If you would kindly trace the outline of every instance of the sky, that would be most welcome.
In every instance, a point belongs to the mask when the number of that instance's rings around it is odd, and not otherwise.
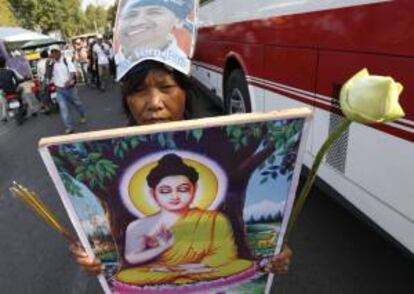
[[[92,4],[97,5],[101,5],[106,6],[114,4],[115,0],[82,0],[82,8],[85,9],[87,5]]]

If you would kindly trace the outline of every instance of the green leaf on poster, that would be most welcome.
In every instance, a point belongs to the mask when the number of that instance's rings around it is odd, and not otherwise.
[[[138,138],[132,138],[130,142],[132,148],[136,148],[139,144],[140,140],[139,142]]]
[[[201,142],[200,141],[203,135],[203,129],[194,129],[196,130],[192,130],[192,134],[194,138],[195,138],[197,142]]]

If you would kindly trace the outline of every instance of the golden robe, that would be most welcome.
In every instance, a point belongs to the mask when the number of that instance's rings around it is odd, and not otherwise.
[[[198,209],[191,209],[184,218],[179,219],[171,229],[175,239],[174,245],[158,257],[156,261],[137,267],[122,270],[116,275],[115,279],[121,282],[140,286],[162,284],[188,284],[201,281],[213,280],[231,276],[245,271],[253,266],[253,262],[249,260],[239,259],[231,225],[225,216],[218,212],[214,211],[206,211]],[[176,269],[171,272],[163,272],[156,269],[162,267],[172,267],[183,264],[188,264],[190,263],[200,263],[207,267],[211,268],[211,272],[203,273],[185,273]]]

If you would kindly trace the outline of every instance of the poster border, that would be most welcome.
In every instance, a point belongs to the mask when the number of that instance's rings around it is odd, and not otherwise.
[[[304,124],[301,135],[301,140],[291,185],[289,189],[285,211],[288,211],[288,215],[284,217],[274,254],[279,253],[282,247],[284,236],[295,198],[300,172],[302,167],[307,140],[310,128],[310,121],[312,117],[312,111],[308,108],[295,108],[285,110],[262,113],[237,114],[215,117],[151,125],[122,128],[89,132],[67,135],[43,138],[39,142],[39,152],[45,164],[47,170],[55,186],[78,236],[88,255],[95,258],[95,256],[73,206],[69,199],[70,198],[59,175],[57,168],[53,161],[51,154],[48,147],[52,145],[58,145],[76,143],[83,141],[93,141],[117,138],[121,137],[143,135],[162,132],[174,132],[202,128],[207,128],[268,121],[289,119],[304,118]],[[112,293],[108,283],[103,274],[99,274],[98,278],[103,290],[107,294]],[[270,293],[274,275],[269,274],[266,284],[265,293]]]
[[[58,171],[53,161],[50,151],[45,147],[43,147],[38,150],[44,162],[47,170],[57,190],[61,200],[67,213],[82,244],[85,249],[86,253],[92,258],[96,258],[96,257],[87,239],[87,237],[79,221],[79,218],[75,211],[65,187],[59,175],[58,176]],[[103,274],[101,274],[97,277],[100,283],[105,294],[113,294]]]
[[[302,165],[304,164],[304,155],[306,151],[306,145],[310,130],[311,122],[311,117],[307,117],[305,120],[303,128],[302,127],[301,142],[298,151],[294,171],[287,198],[287,201],[285,211],[288,211],[287,216],[284,216],[275,250],[273,255],[279,254],[282,248],[284,241],[286,231],[291,215],[295,199],[296,199],[298,185],[299,183],[300,173],[302,169]],[[270,273],[267,280],[265,291],[264,293],[266,294],[270,293],[274,280],[274,274]]]
[[[46,147],[53,145],[69,144],[78,143],[86,140],[93,141],[118,138],[127,136],[146,135],[154,133],[184,131],[194,129],[216,127],[241,124],[246,123],[253,123],[265,121],[312,117],[313,113],[311,109],[304,107],[302,108],[295,108],[269,112],[265,113],[258,113],[236,114],[205,118],[164,123],[120,128],[80,133],[41,138],[38,145],[39,148]]]

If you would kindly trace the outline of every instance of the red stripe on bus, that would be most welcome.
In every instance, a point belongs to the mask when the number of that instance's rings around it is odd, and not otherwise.
[[[256,86],[267,90],[280,95],[285,96],[292,99],[306,104],[310,106],[314,106],[332,113],[343,116],[339,108],[321,103],[316,100],[313,101],[291,93],[285,92],[279,89],[275,89],[274,87],[263,84],[264,83],[249,82],[250,85]],[[367,126],[387,133],[404,139],[414,143],[414,133],[409,132],[399,128],[388,125],[382,124],[375,124],[371,125],[367,125]],[[394,122],[401,125],[405,125],[411,127],[414,131],[413,127],[401,122]]]
[[[414,51],[414,30],[414,20],[412,16],[414,9],[414,0],[398,0],[372,4],[368,4],[342,8],[284,16],[280,16],[203,28],[199,29],[198,42],[206,40],[220,42],[224,39],[230,43],[264,44],[293,47],[320,48],[326,49],[378,53],[394,55],[412,56]]]

